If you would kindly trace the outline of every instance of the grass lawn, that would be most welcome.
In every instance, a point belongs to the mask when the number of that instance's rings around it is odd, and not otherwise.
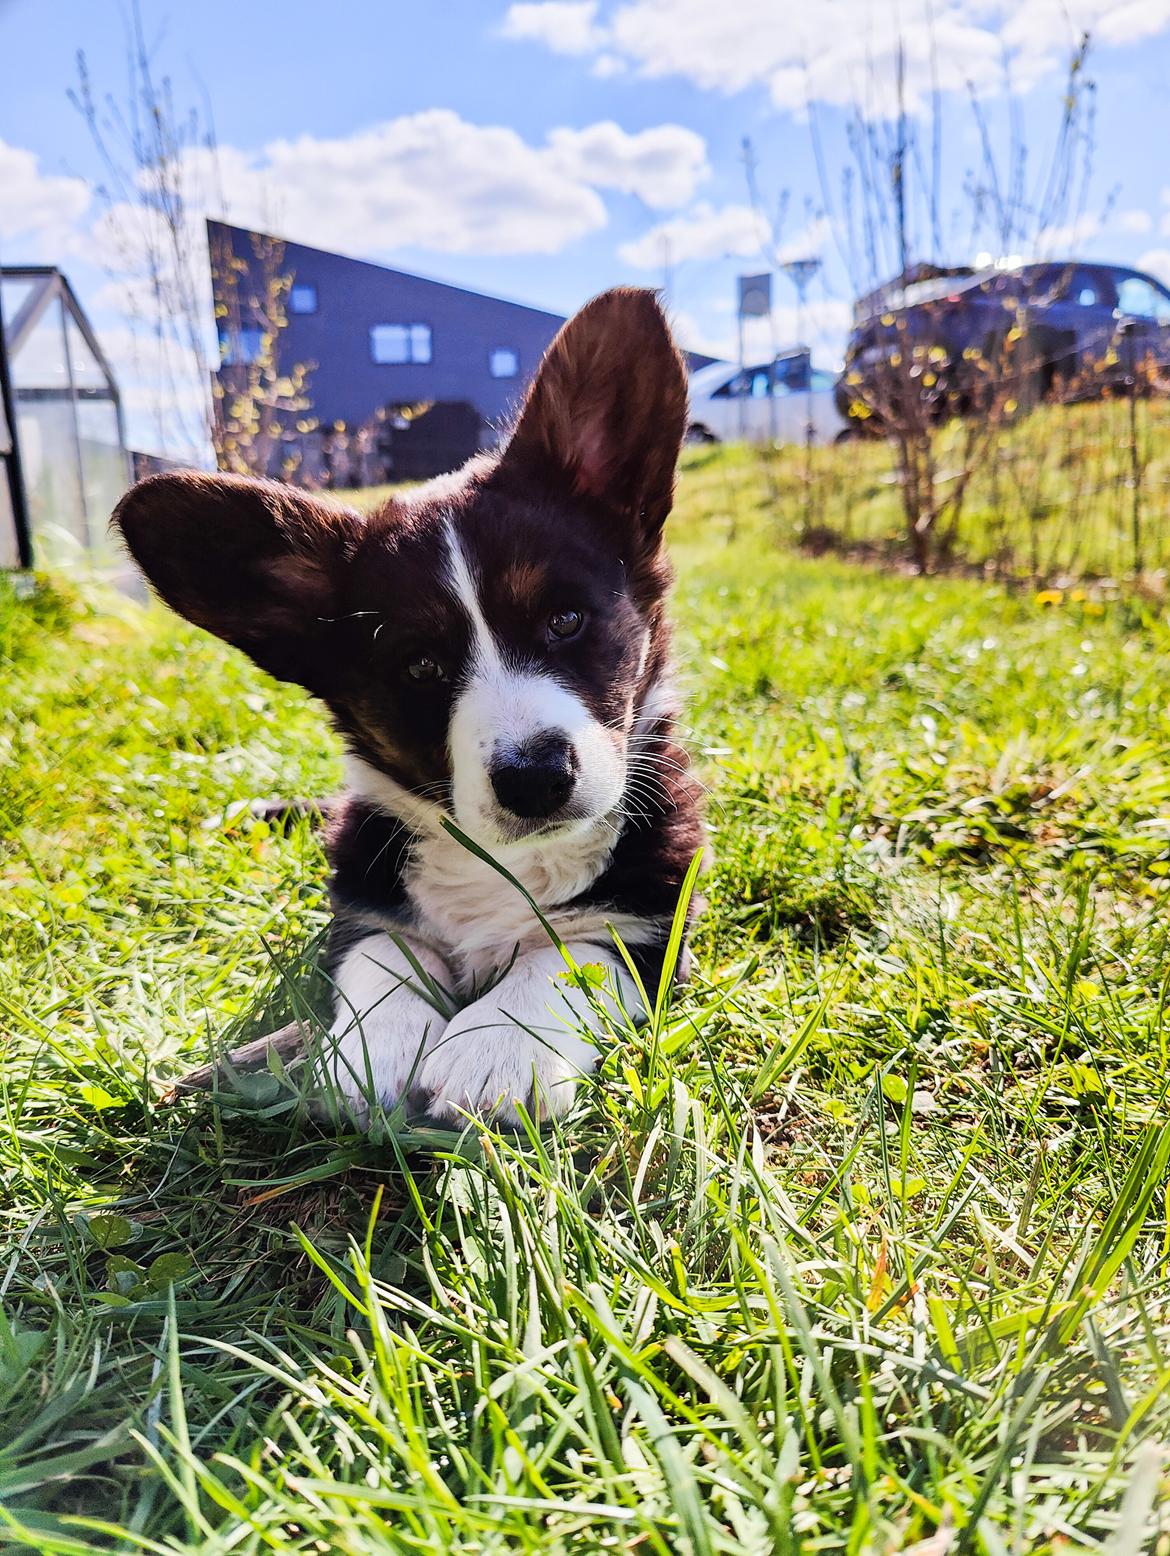
[[[977,461],[964,497],[954,547],[954,557],[968,567],[1004,578],[1063,581],[1070,576],[1117,580],[1141,573],[1145,592],[1164,595],[1170,566],[1170,398],[1153,397],[1130,404],[1125,398],[1073,406],[1044,406],[1020,421],[1001,425],[986,455]],[[788,447],[746,459],[741,448],[713,446],[690,453],[696,497],[730,518],[767,508],[777,537],[812,549],[906,557],[905,519],[890,446],[881,440],[860,438],[843,445],[809,451]],[[966,469],[964,424],[953,422],[938,432],[935,450],[939,496],[945,496]]]
[[[357,1552],[390,1551],[893,1552],[941,1533],[926,1554],[1170,1550],[1170,1325],[1166,999],[1170,983],[1170,623],[1147,606],[1004,595],[968,581],[915,580],[796,557],[734,460],[697,453],[675,528],[679,641],[716,844],[692,985],[644,1031],[619,1033],[566,1126],[531,1139],[473,1129],[462,1138],[392,1116],[364,1138],[311,1123],[295,1087],[265,1074],[239,1096],[165,1102],[169,1076],[321,997],[311,958],[325,921],[322,853],[306,822],[277,833],[237,812],[253,796],[325,793],[338,777],[337,748],[311,703],[170,617],[60,582],[23,601],[0,593],[0,1548],[42,1551]]]

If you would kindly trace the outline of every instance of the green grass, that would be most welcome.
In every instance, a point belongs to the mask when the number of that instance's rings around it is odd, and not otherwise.
[[[1170,400],[1153,398],[1131,405],[1124,399],[1074,406],[1046,406],[1018,422],[1002,426],[976,464],[964,500],[952,555],[943,562],[1010,580],[1088,578],[1117,581],[1140,573],[1145,591],[1163,595],[1170,566]],[[729,517],[768,510],[778,537],[805,547],[900,560],[908,556],[900,494],[891,447],[878,439],[856,439],[842,445],[808,451],[790,447],[745,456],[742,448],[713,446],[690,453],[695,501]],[[939,494],[945,496],[965,467],[964,426],[956,421],[935,435]]]
[[[755,464],[700,450],[685,481],[676,534],[678,639],[715,842],[693,983],[647,1032],[619,1031],[565,1128],[521,1137],[474,1129],[461,1138],[391,1116],[365,1138],[313,1124],[294,1085],[262,1075],[241,1095],[166,1102],[167,1080],[220,1045],[320,1000],[311,961],[325,918],[320,843],[304,822],[278,833],[237,813],[250,796],[323,793],[338,777],[336,744],[311,704],[172,619],[57,580],[23,602],[0,593],[0,1080],[0,1302],[0,1547],[44,1551],[388,1551],[890,1552],[950,1530],[955,1552],[1135,1552],[1169,1545],[1170,1325],[1166,997],[1170,862],[1170,624],[1150,607],[1093,599],[1050,606],[960,580],[917,580],[800,558],[776,542],[790,518],[759,495]]]

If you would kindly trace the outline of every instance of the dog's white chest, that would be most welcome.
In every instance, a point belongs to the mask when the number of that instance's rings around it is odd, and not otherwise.
[[[452,836],[429,836],[415,846],[403,880],[415,910],[417,925],[467,982],[506,966],[517,952],[548,944],[548,934],[526,897],[497,870],[471,853]],[[574,838],[499,850],[500,861],[524,887],[558,931],[572,928],[576,916],[570,905],[602,872],[612,852],[617,833],[607,822]]]

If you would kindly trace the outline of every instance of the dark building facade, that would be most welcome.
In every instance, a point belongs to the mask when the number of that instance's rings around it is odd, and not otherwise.
[[[304,477],[335,485],[418,478],[452,468],[478,449],[493,446],[516,409],[547,346],[564,320],[562,316],[379,265],[211,221],[207,222],[222,363],[219,374],[225,400],[256,352],[264,348],[265,329],[248,302],[265,293],[264,267],[277,267],[290,282],[282,304],[288,323],[269,339],[284,371],[298,363],[307,370],[301,411],[287,420]],[[314,423],[314,432],[292,433],[297,424]],[[711,359],[694,356],[692,367]]]
[[[312,443],[320,442],[327,480],[331,453],[346,469],[334,484],[344,484],[355,474],[394,479],[433,473],[422,467],[449,468],[446,452],[468,454],[493,443],[515,409],[545,349],[564,320],[558,315],[289,241],[276,247],[280,268],[291,280],[283,306],[288,322],[275,336],[275,350],[282,368],[306,367],[305,406],[299,421],[315,421],[320,431],[308,440],[304,464],[313,466]],[[262,330],[247,300],[264,294],[265,278],[257,273],[274,244],[264,236],[209,221],[215,298],[222,362],[220,377],[227,395],[261,344]],[[379,464],[379,448],[389,469],[350,471],[355,463]],[[443,428],[426,435],[425,422],[437,412]],[[226,282],[225,251],[234,259],[235,274]],[[347,457],[336,458],[343,439]]]

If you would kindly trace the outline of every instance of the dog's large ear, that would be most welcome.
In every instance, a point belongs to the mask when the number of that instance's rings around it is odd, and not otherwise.
[[[281,679],[296,681],[314,691],[322,690],[328,678],[328,655],[321,654],[331,619],[336,616],[340,572],[360,537],[364,520],[354,511],[332,506],[285,485],[233,476],[183,472],[152,477],[130,489],[112,516],[133,557],[160,596],[180,614],[249,654],[261,667]]]
[[[647,534],[658,534],[673,502],[675,468],[686,425],[688,393],[685,369],[663,313],[652,291],[619,287],[593,299],[563,326],[546,352],[501,462],[501,469],[530,471],[595,499],[639,522]]]

